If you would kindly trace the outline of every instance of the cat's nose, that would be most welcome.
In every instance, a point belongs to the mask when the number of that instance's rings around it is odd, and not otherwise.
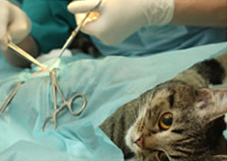
[[[135,141],[135,142],[137,145],[138,146],[143,149],[144,147],[144,141],[143,137],[140,137],[140,138]]]

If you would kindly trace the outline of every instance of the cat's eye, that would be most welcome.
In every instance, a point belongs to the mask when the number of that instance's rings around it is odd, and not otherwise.
[[[159,151],[158,156],[159,161],[169,161],[168,157],[167,156],[164,152],[160,152]]]
[[[173,119],[173,115],[170,113],[166,113],[162,115],[160,120],[159,123],[159,128],[162,130],[166,130],[170,129],[171,125],[172,127]]]

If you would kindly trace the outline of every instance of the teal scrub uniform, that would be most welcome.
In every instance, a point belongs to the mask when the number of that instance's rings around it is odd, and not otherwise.
[[[192,27],[167,25],[160,27],[151,26],[142,28],[136,32],[117,46],[108,46],[102,43],[101,41],[94,37],[91,37],[91,39],[96,46],[103,55],[122,55],[126,56],[139,55],[144,55],[157,53],[165,51],[184,49],[188,48],[202,45],[227,41],[226,30],[225,28]],[[52,48],[61,48],[71,32],[76,26],[74,15],[67,11],[67,6],[71,0],[24,0],[22,8],[28,15],[33,23],[32,24],[32,29],[31,34],[37,42],[40,48],[41,52],[45,53],[49,52]]]

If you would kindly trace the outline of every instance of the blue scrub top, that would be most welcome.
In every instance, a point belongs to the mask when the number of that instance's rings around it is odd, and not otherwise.
[[[144,27],[139,30],[124,41],[118,46],[108,46],[102,43],[101,41],[94,37],[91,37],[91,39],[96,46],[103,55],[122,55],[127,56],[152,54],[167,51],[180,49],[184,49],[201,45],[220,42],[227,41],[227,34],[225,28],[192,27],[181,26],[165,25],[167,26],[157,27],[152,26],[148,27]],[[76,26],[74,15],[67,11],[67,6],[71,0],[24,0],[22,8],[28,15],[33,23],[32,24],[32,29],[31,34],[35,39],[40,48],[41,52],[45,53],[49,52],[52,48],[61,48],[71,32]]]

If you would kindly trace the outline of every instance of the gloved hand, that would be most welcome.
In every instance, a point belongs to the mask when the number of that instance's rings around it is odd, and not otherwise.
[[[98,19],[88,22],[83,26],[81,30],[85,33],[95,36],[100,39],[103,43],[111,45],[116,45],[118,44],[132,34],[137,30],[144,26],[153,25],[159,26],[168,24],[172,19],[174,11],[174,0],[102,0],[101,4],[93,11],[99,14]],[[91,9],[98,4],[99,0],[85,0],[83,1],[76,1],[72,2],[68,5],[68,9],[71,13],[75,14],[77,23],[78,25],[81,21],[82,17],[84,17],[84,13],[88,12]]]
[[[0,48],[4,51],[8,48],[7,44],[10,40],[11,41],[15,43],[18,43],[24,39],[28,34],[30,31],[31,27],[31,23],[29,19],[23,11],[18,7],[12,4],[6,0],[0,0]]]

